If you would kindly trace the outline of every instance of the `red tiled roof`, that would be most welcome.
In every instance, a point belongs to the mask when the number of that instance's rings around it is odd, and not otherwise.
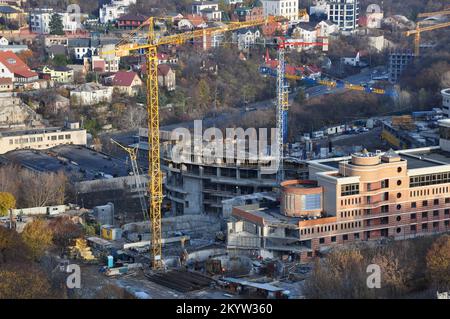
[[[113,80],[113,85],[116,86],[126,86],[128,87],[132,85],[133,81],[137,75],[137,73],[133,72],[120,71],[116,73]]]
[[[170,72],[171,68],[168,64],[159,64],[158,67],[158,75],[167,76],[168,73]]]
[[[6,51],[4,52],[0,52],[0,63],[2,63],[8,70],[16,75],[21,77],[28,78],[38,76],[38,74],[30,69],[18,56],[11,51]]]
[[[197,15],[193,14],[191,15],[186,15],[186,19],[187,19],[196,27],[204,23],[206,23],[201,15]]]

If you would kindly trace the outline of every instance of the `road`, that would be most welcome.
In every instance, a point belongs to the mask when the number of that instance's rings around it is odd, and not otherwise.
[[[202,119],[203,128],[218,126],[221,124],[239,120],[244,114],[253,112],[256,110],[263,110],[275,108],[274,101],[272,100],[259,101],[248,105],[249,109],[255,109],[252,111],[238,110],[235,112],[224,112],[212,117],[206,117]],[[364,72],[344,78],[344,81],[354,84],[358,84],[368,82],[371,80],[371,72],[374,70],[380,68],[373,68],[367,69]],[[330,89],[326,86],[320,85],[321,86],[316,86],[306,89],[305,91],[309,96],[309,98],[327,94],[331,94],[344,91],[344,89]],[[194,121],[189,121],[187,122],[182,122],[170,125],[162,126],[160,130],[167,130],[169,131],[180,127],[192,129],[194,125]],[[293,94],[290,95],[289,101],[293,103],[294,95],[298,90],[294,90]]]

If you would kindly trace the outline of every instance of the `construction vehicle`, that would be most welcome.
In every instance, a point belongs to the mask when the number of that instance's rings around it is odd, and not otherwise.
[[[144,189],[143,191],[141,176],[137,162],[138,149],[137,147],[133,148],[127,147],[121,144],[113,139],[111,139],[112,142],[128,153],[130,158],[133,176],[134,178],[136,190],[137,190],[141,208],[143,216],[144,221],[149,219],[148,214],[148,208],[145,197],[146,195]]]
[[[123,57],[131,55],[131,51],[146,54],[147,74],[147,100],[148,122],[149,160],[149,183],[150,205],[151,237],[151,251],[152,269],[158,270],[163,268],[162,258],[161,227],[161,206],[163,198],[162,187],[162,173],[160,167],[159,112],[159,100],[158,73],[157,69],[158,63],[157,52],[159,47],[163,45],[180,45],[190,40],[197,38],[205,38],[210,35],[262,25],[272,22],[284,21],[285,17],[269,17],[265,19],[243,22],[232,22],[228,24],[215,27],[206,28],[157,38],[154,31],[154,23],[158,18],[151,17],[137,29],[131,33],[122,41],[117,44],[114,52],[117,57]],[[136,38],[139,32],[147,26],[145,45]],[[103,54],[108,54],[108,52],[103,52]]]
[[[427,26],[422,28],[420,23],[424,21],[420,21],[416,24],[416,28],[414,30],[410,30],[404,33],[407,37],[408,36],[414,35],[414,53],[417,58],[420,54],[420,47],[421,33],[426,31],[430,31],[443,28],[450,26],[450,22],[448,22]],[[450,14],[450,10],[445,10],[443,11],[432,12],[426,13],[422,13],[417,16],[419,17],[429,17],[439,15],[448,15]]]

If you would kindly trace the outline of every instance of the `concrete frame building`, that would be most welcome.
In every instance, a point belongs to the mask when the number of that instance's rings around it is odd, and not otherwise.
[[[442,106],[443,111],[446,116],[450,118],[450,88],[446,88],[441,91],[441,94],[443,99]]]
[[[283,182],[281,192],[281,204],[274,201],[262,201],[232,208],[232,220],[228,224],[228,248],[255,251],[264,256],[294,255],[298,258],[306,260],[336,245],[361,241],[391,239],[400,240],[450,231],[450,120],[441,120],[439,124],[441,132],[440,146],[416,149],[372,153],[365,151],[346,157],[309,161],[309,180],[303,181],[296,180]]]
[[[327,7],[327,19],[332,21],[338,25],[341,31],[354,31],[358,26],[359,12],[360,14],[359,0],[328,0]]]
[[[396,83],[399,79],[404,70],[414,61],[414,55],[412,51],[395,51],[390,53],[389,58],[389,82]]]

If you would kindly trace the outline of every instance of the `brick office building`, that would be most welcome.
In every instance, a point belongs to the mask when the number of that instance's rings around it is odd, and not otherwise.
[[[367,240],[377,240],[385,238],[406,239],[424,235],[447,232],[449,228],[450,212],[450,120],[441,120],[440,125],[441,138],[440,146],[417,149],[371,153],[366,151],[348,157],[309,161],[309,181],[284,181],[281,188],[280,205],[275,207],[273,203],[253,203],[233,208],[232,219],[228,224],[228,248],[256,250],[263,254],[275,256],[291,254],[306,258],[318,255],[321,250],[335,245]]]

